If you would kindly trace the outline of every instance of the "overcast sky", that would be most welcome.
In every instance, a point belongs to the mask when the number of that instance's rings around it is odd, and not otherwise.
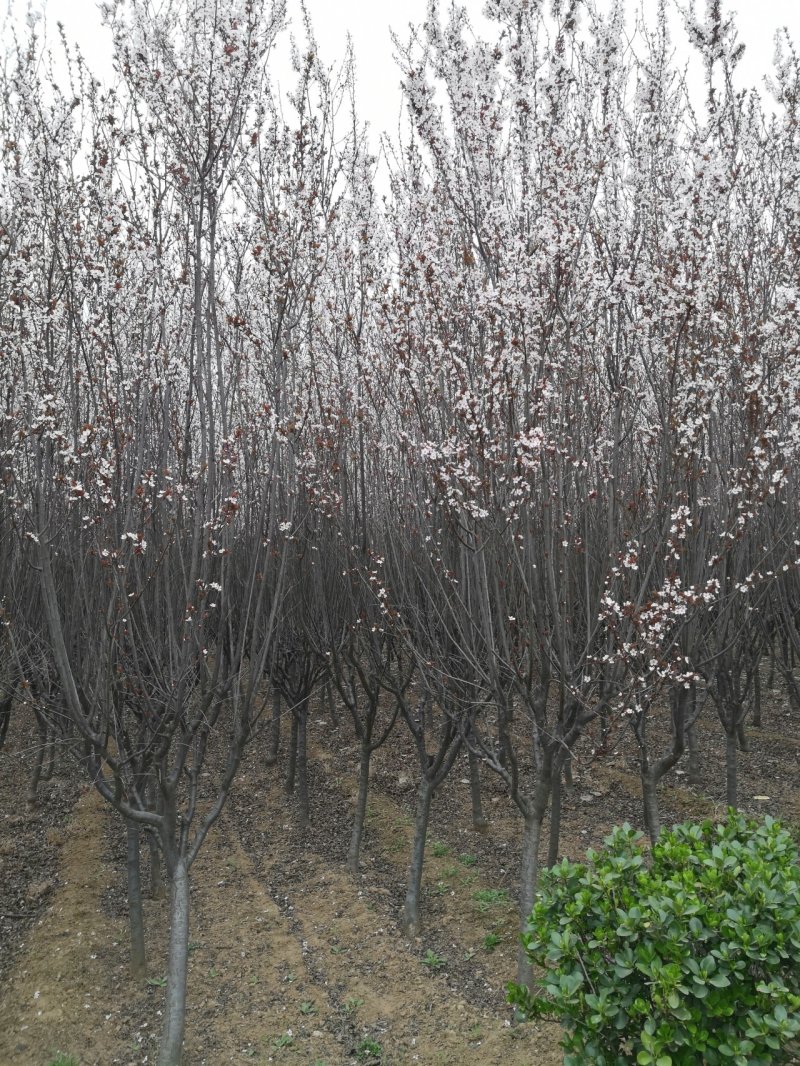
[[[403,39],[407,38],[409,24],[423,21],[427,0],[398,0],[386,4],[376,0],[307,0],[324,62],[332,63],[343,54],[347,31],[353,36],[358,72],[360,115],[369,121],[374,132],[395,129],[400,106],[399,73],[393,58],[390,26]],[[756,85],[771,68],[775,31],[785,25],[795,40],[800,42],[800,0],[728,0],[723,9],[738,11],[739,38],[746,44],[746,53],[739,70],[740,86]],[[102,29],[94,0],[34,0],[34,8],[44,11],[52,33],[58,20],[63,22],[69,38],[78,42],[94,70],[102,77],[110,71],[110,49],[108,37]],[[484,0],[466,0],[466,5],[478,30],[484,25],[480,13]],[[288,0],[289,12],[297,17],[299,6],[294,0]],[[646,11],[655,9],[655,0],[644,0]],[[704,9],[704,0],[698,0],[698,9]],[[680,48],[680,38],[676,33],[676,43]],[[636,4],[629,2],[631,11]]]

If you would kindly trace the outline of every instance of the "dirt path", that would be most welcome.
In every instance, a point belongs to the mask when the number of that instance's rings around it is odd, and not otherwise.
[[[561,1063],[552,1029],[543,1035],[535,1026],[511,1027],[509,1009],[494,1009],[502,978],[513,975],[513,962],[499,957],[482,1003],[472,988],[465,990],[452,960],[475,957],[480,927],[474,926],[474,907],[464,909],[457,939],[448,940],[448,957],[429,947],[433,939],[408,940],[401,935],[397,922],[397,891],[388,886],[375,854],[381,847],[373,816],[371,856],[366,854],[365,872],[356,885],[340,864],[323,856],[325,833],[314,828],[299,834],[290,817],[279,824],[270,824],[268,812],[285,806],[278,781],[272,783],[258,809],[267,813],[254,816],[240,788],[228,814],[254,859],[261,883],[271,885],[282,912],[303,952],[303,969],[293,976],[313,1004],[318,1024],[339,1039],[338,1055],[329,1062],[380,1061],[390,1066],[415,1063],[446,1066],[464,1061],[485,1064]],[[316,796],[325,795],[328,805],[336,801],[316,777]],[[258,841],[268,833],[273,846],[261,849]],[[461,901],[451,896],[452,908],[458,911]],[[403,879],[395,874],[393,884],[400,887]],[[437,944],[443,932],[437,920]],[[426,949],[435,955],[426,965]],[[482,958],[477,967],[483,985]],[[464,867],[466,880],[475,876]],[[437,878],[435,868],[427,876]]]

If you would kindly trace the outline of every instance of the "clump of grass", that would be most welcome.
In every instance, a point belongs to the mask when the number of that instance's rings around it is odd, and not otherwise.
[[[80,1066],[79,1060],[74,1055],[65,1053],[58,1051],[48,1063],[47,1066]]]
[[[433,971],[437,971],[443,968],[446,964],[446,960],[440,956],[432,949],[428,949],[422,960],[423,964]]]
[[[372,1059],[380,1059],[382,1055],[382,1047],[380,1043],[370,1038],[366,1038],[357,1046],[356,1053],[359,1061],[366,1062]]]
[[[485,912],[489,907],[509,903],[508,894],[504,889],[483,889],[475,892],[473,897],[478,904],[481,912]]]
[[[493,932],[488,934],[484,937],[483,944],[484,949],[488,952],[492,952],[503,940],[502,935]]]
[[[444,842],[433,842],[432,849],[432,854],[436,857],[443,857],[447,855],[450,849]]]

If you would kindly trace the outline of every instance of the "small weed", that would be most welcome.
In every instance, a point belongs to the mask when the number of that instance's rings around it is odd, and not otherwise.
[[[477,954],[476,949],[470,949],[464,952],[464,961],[470,961]]]
[[[476,1024],[469,1030],[468,1037],[471,1042],[478,1042],[482,1040],[483,1036],[483,1031],[480,1024]]]
[[[296,980],[296,976],[293,972],[288,972],[284,978],[284,982],[288,984],[292,984]]]
[[[363,1003],[363,999],[355,997],[349,997],[344,1001],[343,1008],[346,1014],[353,1014]]]
[[[449,866],[443,870],[443,877],[452,879],[456,877],[459,872],[458,868],[453,866]]]
[[[294,1042],[293,1036],[287,1033],[277,1037],[272,1040],[272,1047],[276,1050],[292,1046]]]
[[[216,978],[220,975],[216,968],[212,966],[207,973],[210,978]]]
[[[166,987],[167,983],[167,978],[163,976],[161,977],[153,977],[147,978],[146,982],[148,986],[155,987]]]
[[[339,944],[331,945],[331,952],[336,955],[338,955],[346,952],[347,949],[344,946]]]
[[[66,1054],[58,1051],[46,1066],[80,1066],[79,1061],[76,1057],[70,1054]]]
[[[367,1038],[362,1041],[358,1046],[356,1053],[360,1062],[365,1062],[371,1059],[380,1059],[382,1052],[382,1048],[381,1044],[374,1040]]]
[[[432,949],[428,949],[425,954],[422,960],[423,964],[428,967],[431,971],[437,971],[443,968],[446,964],[446,960],[440,956]]]
[[[300,1004],[299,1010],[302,1014],[307,1015],[312,1015],[316,1012],[316,1008],[315,1004],[311,1001],[305,1001]]]
[[[477,859],[474,855],[468,854],[461,854],[459,857],[459,862],[463,865],[469,867],[476,865]]]
[[[254,976],[251,976],[248,982],[251,985],[255,985],[259,984],[260,978],[256,975],[252,975]]]
[[[473,897],[478,904],[481,912],[485,912],[489,907],[509,903],[507,891],[500,889],[485,889],[476,891]]]
[[[488,952],[492,952],[503,940],[502,935],[495,933],[489,933],[484,937],[483,944],[484,949]]]
[[[430,890],[434,895],[438,895],[440,896],[446,894],[450,889],[449,883],[444,881],[438,881]]]
[[[449,848],[444,842],[434,842],[432,846],[432,854],[436,857],[445,857],[449,852]]]
[[[190,941],[188,945],[188,949],[187,949],[190,954],[198,950],[202,946],[201,942],[194,941]]]

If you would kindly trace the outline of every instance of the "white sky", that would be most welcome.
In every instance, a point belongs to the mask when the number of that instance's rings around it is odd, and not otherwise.
[[[358,109],[361,117],[369,121],[374,135],[384,130],[395,132],[400,108],[399,71],[393,59],[390,26],[405,40],[411,22],[422,22],[427,0],[397,0],[389,5],[377,0],[306,0],[324,63],[334,63],[343,53],[347,31],[353,36],[358,76]],[[796,42],[800,43],[800,0],[726,0],[722,9],[738,11],[739,38],[748,47],[739,68],[739,83],[743,86],[757,85],[771,69],[775,31],[785,24]],[[69,38],[77,41],[95,72],[102,77],[110,71],[110,42],[102,28],[94,0],[33,0],[34,10],[43,10],[53,36],[57,21],[63,22]],[[466,5],[476,28],[485,25],[480,14],[484,0],[466,0]],[[288,0],[289,11],[300,31],[298,0]],[[655,0],[644,0],[645,11],[655,9]],[[698,10],[704,10],[704,0],[697,0]],[[676,45],[680,48],[679,34],[675,33]],[[636,3],[629,0],[628,6],[632,11]],[[287,71],[285,85],[290,84]]]

